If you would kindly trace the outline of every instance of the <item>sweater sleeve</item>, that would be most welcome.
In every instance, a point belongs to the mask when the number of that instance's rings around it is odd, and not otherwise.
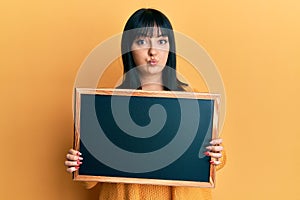
[[[94,181],[81,181],[80,183],[84,188],[89,189],[90,189],[96,186],[98,182]]]
[[[221,164],[216,166],[216,169],[217,171],[221,169],[225,166],[227,158],[226,152],[224,149],[222,152],[222,157],[220,158]],[[224,145],[223,146],[224,148]]]

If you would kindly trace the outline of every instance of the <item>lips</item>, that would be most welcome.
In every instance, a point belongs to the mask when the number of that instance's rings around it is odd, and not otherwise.
[[[147,63],[151,66],[156,66],[158,64],[158,60],[154,59],[152,59]]]

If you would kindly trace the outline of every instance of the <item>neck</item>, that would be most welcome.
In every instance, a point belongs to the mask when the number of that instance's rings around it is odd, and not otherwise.
[[[156,84],[152,83],[154,84],[146,84],[142,85],[142,90],[155,91],[163,91],[164,90],[162,85],[160,84]]]
[[[162,91],[163,89],[162,78],[161,74],[160,76],[146,77],[140,76],[141,86],[142,90],[147,90],[158,91]]]

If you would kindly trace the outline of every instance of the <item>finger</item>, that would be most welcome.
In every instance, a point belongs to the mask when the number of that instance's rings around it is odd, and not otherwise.
[[[65,161],[65,166],[69,167],[78,166],[82,164],[82,162],[78,160],[76,161]]]
[[[221,146],[207,146],[206,149],[213,152],[221,152],[223,149],[223,147]]]
[[[70,173],[71,173],[76,171],[80,168],[77,166],[75,167],[69,167],[65,170]]]
[[[210,163],[214,165],[216,165],[216,166],[221,164],[221,161],[219,160],[211,160]]]
[[[222,144],[223,140],[222,138],[216,138],[218,139],[214,139],[209,143],[212,145],[218,145]]]
[[[211,156],[209,157],[216,158],[217,159],[222,157],[222,153],[218,153],[210,152],[206,151],[208,152],[203,153],[207,156]]]
[[[82,155],[81,152],[78,151],[73,149],[71,149],[68,151],[68,155],[69,154],[80,156]]]
[[[66,158],[71,161],[83,160],[83,158],[79,156],[70,154],[68,154],[67,153]]]

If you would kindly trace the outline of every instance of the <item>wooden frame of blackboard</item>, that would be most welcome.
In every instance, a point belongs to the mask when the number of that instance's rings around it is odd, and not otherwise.
[[[218,138],[219,133],[218,132],[219,124],[220,96],[219,94],[203,93],[189,92],[167,91],[147,91],[141,90],[119,89],[101,89],[79,88],[75,88],[75,120],[74,137],[74,149],[80,151],[81,151],[80,145],[81,135],[82,134],[81,127],[81,95],[106,96],[111,96],[140,97],[163,98],[180,98],[187,99],[208,100],[212,100],[213,104],[211,126],[211,139]],[[120,183],[143,184],[161,185],[170,186],[204,187],[211,188],[215,187],[216,172],[216,168],[213,164],[209,164],[209,178],[207,181],[181,180],[171,179],[173,180],[161,179],[159,176],[155,178],[132,177],[128,176],[124,177],[123,176],[99,175],[87,174],[80,172],[80,170],[73,172],[73,180],[78,181],[90,181],[105,182]],[[201,173],[201,169],[194,172],[196,174]],[[86,163],[86,160],[82,161]]]

